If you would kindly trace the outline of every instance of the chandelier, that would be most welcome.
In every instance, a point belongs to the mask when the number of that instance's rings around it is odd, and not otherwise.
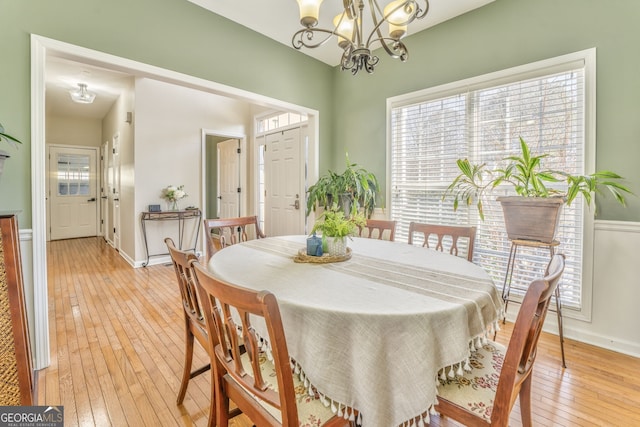
[[[300,23],[304,28],[297,31],[292,38],[292,44],[295,49],[308,48],[316,48],[324,44],[334,36],[337,37],[338,46],[344,50],[341,60],[341,70],[349,70],[354,74],[363,69],[369,73],[373,72],[379,58],[372,54],[372,49],[377,47],[378,43],[393,59],[399,59],[404,63],[408,58],[408,49],[400,39],[407,34],[407,27],[413,20],[424,18],[429,8],[428,0],[393,0],[382,9],[378,4],[377,0],[367,0],[372,23],[365,25],[364,18],[365,0],[343,0],[344,10],[333,19],[334,29],[317,28],[320,6],[323,0],[297,0],[300,8]],[[366,25],[373,26],[366,38],[363,30]],[[382,27],[384,23],[388,24],[387,28]],[[387,30],[386,34],[382,33]]]

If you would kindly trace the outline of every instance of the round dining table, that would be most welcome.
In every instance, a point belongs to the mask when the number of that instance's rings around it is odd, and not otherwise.
[[[460,257],[405,243],[355,237],[349,241],[351,257],[341,263],[297,262],[293,259],[306,244],[306,236],[282,236],[248,241],[224,248],[209,258],[208,269],[213,275],[225,281],[256,290],[270,290],[278,301],[290,356],[306,380],[339,412],[356,410],[364,427],[394,427],[413,420],[416,426],[428,421],[429,411],[436,401],[438,376],[460,373],[474,348],[496,327],[502,313],[503,303],[494,283],[482,268]]]

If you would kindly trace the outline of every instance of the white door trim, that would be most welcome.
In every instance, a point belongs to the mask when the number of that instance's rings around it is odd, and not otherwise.
[[[253,104],[291,111],[299,111],[307,114],[314,125],[310,144],[309,181],[314,183],[319,175],[319,131],[318,127],[319,111],[200,78],[150,65],[37,35],[31,33],[31,152],[32,198],[33,259],[34,299],[34,369],[42,369],[50,364],[49,348],[46,243],[46,232],[45,121],[45,67],[47,54],[55,55],[79,62],[116,70],[138,76],[144,76],[165,82],[247,101]]]

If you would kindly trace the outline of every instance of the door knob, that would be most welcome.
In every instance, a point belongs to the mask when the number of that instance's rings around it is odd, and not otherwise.
[[[96,199],[94,196],[93,198],[86,200],[89,202],[95,202],[96,200]]]
[[[290,204],[289,206],[293,206],[296,210],[299,210],[300,208],[300,203],[299,199],[296,199],[294,202],[294,204]]]

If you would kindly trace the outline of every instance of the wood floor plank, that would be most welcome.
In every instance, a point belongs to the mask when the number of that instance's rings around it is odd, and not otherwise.
[[[38,405],[65,405],[65,426],[207,426],[211,377],[208,373],[191,380],[184,403],[178,407],[175,403],[184,361],[184,337],[182,311],[173,267],[162,265],[133,269],[100,237],[49,242],[47,249],[48,266],[51,366],[38,372]],[[558,336],[544,333],[541,338],[537,361],[534,368],[532,405],[534,425],[555,427],[630,426],[640,425],[640,359],[566,339],[565,346],[568,368],[561,368]],[[209,361],[206,352],[196,344],[193,367],[205,365]],[[497,336],[497,340],[507,345],[513,326],[507,322]],[[431,427],[460,426],[452,420],[432,416]],[[253,424],[244,415],[230,420],[231,427],[249,427]],[[509,421],[511,426],[522,426],[517,401]]]

